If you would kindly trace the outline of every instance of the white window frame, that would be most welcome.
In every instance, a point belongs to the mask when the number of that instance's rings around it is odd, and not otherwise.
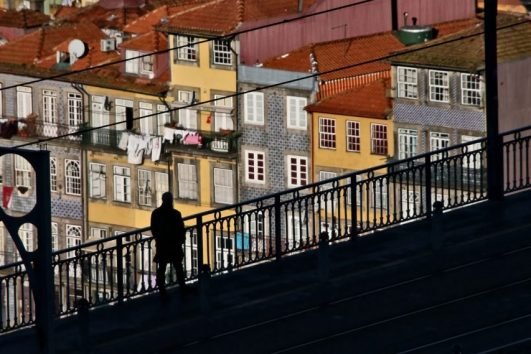
[[[92,198],[106,198],[106,165],[98,163],[89,163],[89,196]]]
[[[407,159],[416,155],[417,154],[418,140],[418,132],[416,129],[398,128],[398,154],[399,160]]]
[[[244,122],[249,124],[260,125],[264,125],[264,94],[261,92],[251,92],[244,95]]]
[[[156,205],[161,205],[162,201],[162,194],[168,191],[169,191],[169,177],[168,173],[156,172],[155,173],[155,187]]]
[[[32,88],[25,86],[17,86],[16,91],[17,89],[17,118],[27,118],[28,115],[33,112],[32,99]]]
[[[171,113],[168,108],[167,106],[158,104],[160,105],[157,105],[157,135],[158,135],[162,136],[164,133],[164,129],[165,125],[171,121]]]
[[[360,152],[361,148],[361,139],[360,132],[361,134],[360,126],[360,122],[356,121],[346,121],[346,145],[347,151],[352,152]]]
[[[154,135],[153,124],[152,125],[153,115],[153,104],[144,102],[139,102],[139,112],[140,130],[141,134],[148,135]]]
[[[95,128],[102,127],[106,129],[109,123],[110,119],[109,112],[104,109],[105,96],[92,96],[91,101],[91,126]],[[99,144],[108,145],[110,142],[106,136],[102,134],[96,129],[92,132],[93,136],[93,144]]]
[[[246,182],[254,183],[265,184],[266,174],[266,162],[265,153],[261,151],[245,150],[245,178]]]
[[[74,247],[80,245],[82,240],[82,231],[81,226],[77,225],[66,224],[66,248]],[[70,251],[69,253],[68,251],[68,258],[75,257],[75,253],[74,251]]]
[[[198,46],[194,37],[188,36],[176,35],[174,38],[177,49],[177,60],[180,60],[192,62],[197,62],[198,58]]]
[[[322,149],[329,149],[336,150],[336,119],[325,117],[319,117],[319,147]]]
[[[228,130],[234,130],[234,124],[232,116],[230,113],[216,111],[214,114],[214,130],[218,133],[221,129]],[[227,97],[224,95],[217,95],[217,94],[213,96],[215,100],[214,102],[214,106],[221,107],[229,109],[233,108],[233,97]]]
[[[286,167],[287,175],[287,187],[297,187],[307,185],[309,181],[309,161],[308,157],[303,156],[291,155],[286,156],[287,169]]]
[[[461,103],[464,105],[476,106],[480,106],[482,102],[482,87],[481,78],[478,74],[473,74],[461,73],[460,77],[461,87]]]
[[[82,191],[81,184],[81,168],[80,161],[74,160],[65,159],[65,193],[69,195],[75,195],[80,196]]]
[[[33,169],[30,163],[26,159],[19,155],[15,155],[15,187],[25,187],[31,189],[33,185]]]
[[[434,132],[430,132],[430,151],[435,151],[446,148],[450,145],[450,137],[448,133]],[[444,156],[441,154],[436,154],[431,157],[435,160],[441,159]]]
[[[179,121],[179,125],[187,129],[197,130],[198,128],[197,110],[188,108],[180,108],[178,111]],[[193,103],[194,91],[186,90],[178,90],[178,102],[187,106]]]
[[[179,198],[184,199],[198,200],[198,190],[197,167],[195,164],[185,163],[177,163],[177,171],[178,193]]]
[[[131,177],[130,168],[121,166],[113,166],[114,194],[114,200],[119,202],[130,203],[131,201]]]
[[[333,210],[337,209],[337,203],[338,193],[328,192],[325,199],[325,194],[321,198],[321,208],[322,210],[326,209],[329,213]],[[334,178],[338,176],[337,172],[327,171],[319,171],[319,181],[322,181]],[[332,190],[334,184],[330,183],[326,183],[319,186],[322,192]]]
[[[53,90],[44,89],[42,92],[42,103],[43,119],[44,123],[51,124],[57,124],[57,92]]]
[[[152,55],[146,55],[140,58],[140,73],[145,75],[149,75],[154,73],[154,56]],[[143,53],[146,54],[148,53]]]
[[[73,128],[78,128],[81,123],[83,119],[82,116],[83,109],[82,98],[81,94],[77,93],[68,93],[67,97],[68,117],[68,125]]]
[[[55,157],[50,157],[50,190],[53,192],[57,192],[57,161]]]
[[[33,225],[30,223],[25,223],[20,226],[19,231],[19,236],[23,244],[26,251],[31,252],[34,250],[34,234]]]
[[[414,99],[418,99],[418,71],[416,68],[404,67],[397,67],[397,71],[398,95],[399,98]]]
[[[445,71],[433,70],[429,70],[429,93],[430,101],[435,102],[449,103],[449,85],[450,77],[449,72]]]
[[[304,108],[307,104],[307,98],[304,97],[288,96],[286,98],[287,120],[287,127],[290,129],[307,130],[307,114]]]
[[[214,39],[212,43],[212,60],[213,64],[218,65],[231,66],[233,63],[233,55],[229,40],[221,39]]]
[[[138,74],[139,70],[140,62],[138,56],[141,54],[137,51],[129,50],[125,50],[125,69],[126,73],[134,74]]]
[[[107,229],[94,227],[91,227],[90,230],[91,239],[103,239],[107,238],[107,233],[108,233]]]
[[[308,224],[306,220],[304,220],[304,215],[302,218],[298,215],[294,215],[291,212],[288,216],[287,221],[288,225],[286,225],[287,229],[287,239],[286,250],[289,250],[300,247],[304,243],[304,239],[307,239],[308,235]]]
[[[229,205],[234,203],[234,185],[233,178],[234,174],[232,169],[222,168],[214,168],[213,171],[214,176],[213,180],[214,184],[214,202],[220,204],[229,204]]]
[[[227,268],[235,264],[234,260],[235,252],[235,240],[228,235],[216,235],[215,254],[216,252],[216,268],[218,269],[223,268]]]
[[[144,206],[152,206],[152,193],[153,189],[152,172],[147,170],[138,169],[138,204]]]
[[[114,126],[116,131],[117,130],[122,131],[127,129],[127,108],[133,108],[134,102],[130,100],[120,99],[115,99],[115,123],[119,123]]]
[[[387,125],[383,124],[371,123],[371,154],[380,155],[387,155],[389,152],[389,138],[388,129]],[[378,151],[384,147],[385,151]]]
[[[197,242],[197,233],[194,231],[186,230],[185,245],[184,247],[185,251],[185,265],[186,275],[189,276],[193,275],[197,275],[199,270]]]

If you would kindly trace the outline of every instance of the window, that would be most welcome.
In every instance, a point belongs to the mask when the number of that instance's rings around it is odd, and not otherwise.
[[[80,162],[76,160],[65,160],[65,174],[66,194],[77,195],[81,195],[81,177]]]
[[[68,122],[69,126],[74,127],[78,127],[82,120],[82,95],[75,93],[68,93],[67,99],[68,115]]]
[[[57,92],[50,90],[42,90],[43,106],[43,119],[45,123],[56,124],[57,122]]]
[[[399,158],[400,160],[408,158],[416,155],[417,151],[417,141],[418,139],[417,134],[417,130],[413,129],[407,129],[399,128],[398,133],[399,147],[398,145]]]
[[[105,100],[105,96],[92,96],[92,103],[91,107],[92,111],[91,118],[91,123],[92,127],[98,127],[107,126],[109,123],[109,112],[105,110],[104,104]],[[95,144],[110,145],[109,137],[104,134],[100,134],[99,130],[94,130],[92,133],[93,138],[92,141]]]
[[[19,229],[19,236],[23,244],[25,249],[30,252],[34,250],[33,230],[33,226],[29,223],[24,223],[26,224],[21,225]]]
[[[58,225],[56,222],[52,222],[51,225],[51,231],[52,247],[52,251],[54,251],[59,249],[58,238]]]
[[[130,168],[117,166],[113,166],[114,180],[114,200],[117,201],[131,203],[131,195],[130,172]]]
[[[479,75],[467,74],[461,74],[461,101],[463,105],[472,105],[479,106],[481,103],[481,83]]]
[[[181,108],[178,110],[179,116],[179,124],[186,129],[197,130],[198,126],[197,121],[197,110],[185,108]],[[178,99],[179,103],[186,105],[192,104],[194,99],[194,91],[180,90],[178,92]]]
[[[294,187],[306,185],[308,182],[308,160],[306,157],[287,155],[287,161],[288,181],[287,183],[288,187]]]
[[[186,233],[184,251],[185,249],[185,265],[186,275],[189,276],[198,274],[198,260],[197,239],[197,235],[195,232],[187,231]]]
[[[397,70],[398,94],[398,97],[402,98],[417,99],[418,97],[418,76],[417,69],[411,68],[402,67],[398,67]]]
[[[155,179],[156,201],[156,205],[161,205],[162,201],[162,194],[165,192],[169,191],[169,178],[167,173],[155,172]]]
[[[90,197],[95,198],[106,198],[106,169],[105,165],[96,163],[89,163],[89,193]]]
[[[222,129],[229,130],[233,130],[234,128],[232,117],[230,113],[221,111],[216,110],[214,117],[215,119],[214,124],[214,128],[217,133]],[[225,108],[225,111],[233,107],[233,97],[226,97],[222,95],[214,95],[214,98],[218,100],[214,101],[215,107],[221,107]]]
[[[147,55],[140,58],[141,66],[141,73],[144,74],[153,74],[153,56],[151,55]]]
[[[214,202],[222,204],[233,204],[234,200],[233,181],[233,171],[230,169],[218,168],[214,168]]]
[[[246,177],[247,182],[261,183],[261,184],[265,183],[265,155],[263,152],[253,151],[246,151],[245,155]]]
[[[194,43],[195,39],[190,36],[175,36],[175,47],[177,47],[177,59],[180,60],[191,61],[195,62],[198,58],[198,46]]]
[[[335,119],[327,118],[319,118],[319,136],[320,148],[336,149],[336,123]]]
[[[120,124],[114,126],[116,130],[122,131],[128,129],[128,125],[132,125],[133,101],[121,99],[115,99],[115,122]],[[132,122],[128,122],[130,118]]]
[[[19,155],[15,155],[15,181],[16,187],[24,187],[28,188],[28,189],[32,187],[32,172],[33,170],[31,165],[26,159]]]
[[[320,199],[321,201],[320,205],[321,209],[325,209],[331,212],[333,208],[337,208],[337,202],[338,194],[332,191],[333,183],[329,183],[321,184],[320,189],[322,191],[329,191],[323,194]],[[333,172],[325,171],[319,171],[319,181],[323,181],[337,177],[337,173]]]
[[[234,264],[234,253],[235,251],[233,247],[233,240],[228,236],[216,236],[216,268],[226,268]]]
[[[371,124],[371,153],[381,155],[386,155],[388,151],[387,130],[387,126],[379,124]]]
[[[53,192],[57,192],[57,173],[56,160],[54,157],[50,157],[50,190]]]
[[[17,86],[17,118],[26,118],[29,114],[33,112],[32,105],[32,88],[24,86]]]
[[[163,105],[157,105],[157,113],[158,111],[157,118],[157,135],[163,135],[163,131],[165,124],[170,122],[171,120],[171,114],[167,106]]]
[[[449,134],[446,133],[432,132],[430,134],[430,151],[434,151],[438,150],[443,149],[449,146]],[[433,155],[433,159],[436,160],[443,158],[442,154],[435,154],[437,155]]]
[[[91,227],[90,230],[90,237],[93,239],[103,239],[107,237],[107,230],[105,229],[93,227]]]
[[[125,60],[126,58],[125,65],[125,71],[128,73],[138,74],[139,70],[139,58],[136,58],[139,56],[139,52],[136,51],[126,50],[125,55]]]
[[[287,250],[300,247],[303,244],[304,240],[308,240],[309,237],[308,232],[308,222],[306,217],[302,217],[298,215],[289,215],[287,221],[288,225],[287,226],[288,235],[287,236]]]
[[[68,248],[78,246],[81,244],[81,238],[82,234],[81,230],[81,226],[73,225],[68,225],[67,223],[66,228],[66,247]],[[69,252],[68,253],[68,258],[75,257],[75,251],[71,251]]]
[[[429,84],[430,100],[436,102],[449,102],[449,76],[448,72],[431,70],[429,72]]]
[[[468,154],[463,157],[463,167],[469,169],[480,169],[482,165],[482,158],[483,154],[479,151],[482,149],[482,145],[481,141],[476,143],[472,143],[467,146],[467,150]],[[466,143],[474,141],[480,139],[480,137],[462,135],[461,138],[461,143]]]
[[[153,135],[153,125],[151,124],[153,120],[152,116],[153,114],[153,105],[148,103],[140,102],[139,105],[140,128],[141,134],[146,135]]]
[[[293,129],[300,129],[304,130],[307,129],[307,115],[305,110],[304,112],[304,108],[307,104],[307,98],[299,97],[287,96],[287,127]]]
[[[360,152],[360,123],[355,121],[348,121],[347,120],[346,125],[347,132],[346,130],[347,138],[347,151],[354,152]]]
[[[244,102],[245,106],[244,112],[244,121],[251,124],[264,125],[264,94],[260,92],[252,92],[245,94]]]
[[[374,179],[371,183],[372,192],[371,195],[372,196],[371,207],[377,209],[387,209],[388,203],[387,196],[388,198],[388,192],[387,179],[383,178],[377,178],[379,179]]]
[[[150,206],[152,205],[152,180],[150,171],[138,169],[138,201],[139,205]]]
[[[178,166],[178,185],[179,193],[178,191],[179,198],[196,200],[198,197],[198,186],[196,166],[192,164],[178,163],[177,168]]]
[[[232,65],[232,51],[230,45],[230,41],[226,40],[218,39],[213,41],[213,63],[219,65]]]

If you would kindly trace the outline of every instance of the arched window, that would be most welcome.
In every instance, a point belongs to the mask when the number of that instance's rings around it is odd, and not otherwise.
[[[66,190],[66,194],[75,195],[81,195],[81,176],[80,165],[79,161],[75,160],[65,160],[65,168]]]

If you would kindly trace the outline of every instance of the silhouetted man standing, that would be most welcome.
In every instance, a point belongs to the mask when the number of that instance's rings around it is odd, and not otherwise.
[[[166,294],[165,283],[165,274],[168,263],[171,263],[175,268],[181,292],[186,288],[182,262],[184,257],[183,246],[185,242],[185,229],[183,220],[180,212],[173,207],[173,195],[169,192],[165,192],[162,196],[162,204],[152,212],[151,219],[151,231],[154,237],[156,245],[156,253],[154,259],[158,266],[156,279],[161,295]]]

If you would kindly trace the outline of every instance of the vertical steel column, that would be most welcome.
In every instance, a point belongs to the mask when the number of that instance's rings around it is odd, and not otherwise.
[[[484,32],[485,56],[486,105],[487,135],[487,196],[490,201],[499,201],[503,199],[503,159],[501,139],[499,135],[498,102],[497,56],[497,0],[489,0],[485,2]]]

